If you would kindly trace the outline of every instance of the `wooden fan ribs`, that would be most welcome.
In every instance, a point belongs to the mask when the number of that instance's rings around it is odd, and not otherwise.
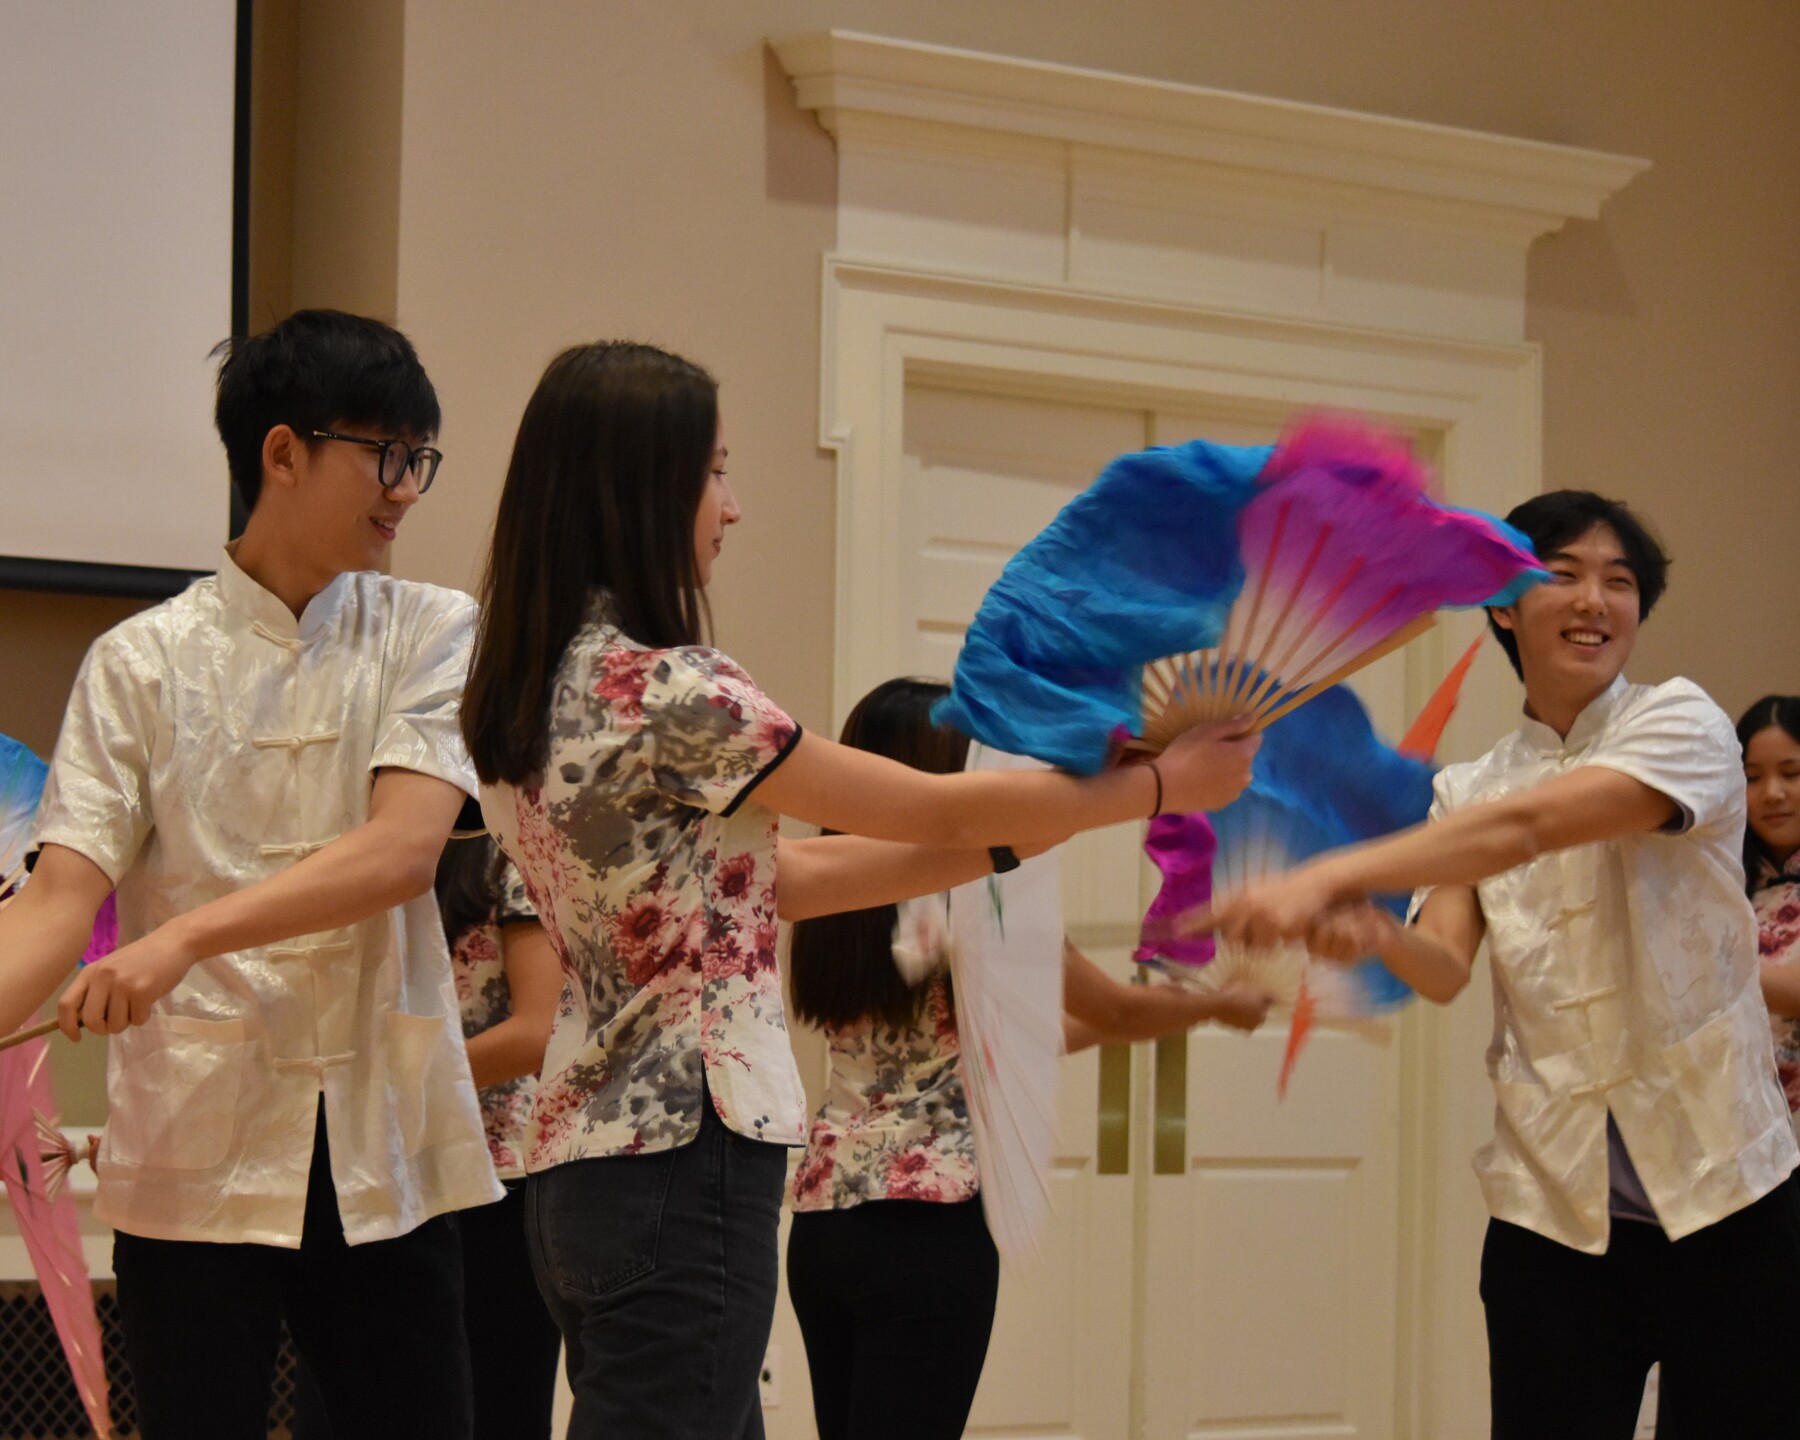
[[[1334,532],[1332,525],[1322,524],[1291,584],[1281,587],[1271,582],[1287,531],[1291,504],[1285,501],[1277,510],[1266,551],[1247,601],[1242,594],[1232,609],[1218,647],[1159,659],[1142,669],[1142,737],[1136,748],[1160,750],[1188,728],[1244,716],[1251,732],[1259,729],[1430,629],[1436,620],[1429,614],[1372,639],[1362,633],[1406,591],[1405,583],[1394,583],[1360,613],[1314,649],[1308,649],[1332,611],[1367,569],[1367,556],[1354,555],[1319,602],[1302,605]],[[1279,607],[1264,631],[1263,610],[1277,588],[1286,588]],[[1323,666],[1348,649],[1343,662],[1321,676]],[[1297,634],[1285,639],[1290,623],[1298,615],[1304,617]],[[1278,657],[1258,663],[1257,654]]]

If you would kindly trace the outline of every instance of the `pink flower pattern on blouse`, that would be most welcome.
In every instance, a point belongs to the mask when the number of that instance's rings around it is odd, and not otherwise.
[[[1779,874],[1765,867],[1753,899],[1759,926],[1759,953],[1763,963],[1800,964],[1800,852],[1795,853]],[[1800,1018],[1770,1015],[1778,1075],[1794,1118],[1796,1135],[1800,1137]]]
[[[706,1093],[723,1122],[741,1134],[781,1144],[800,1144],[806,1107],[787,1033],[776,962],[775,815],[755,803],[752,789],[795,745],[801,731],[728,657],[705,647],[647,649],[622,634],[600,595],[564,656],[552,693],[548,764],[532,784],[484,786],[481,799],[490,830],[517,866],[567,978],[538,1087],[526,1163],[531,1172],[577,1158],[668,1150],[696,1136]]]
[[[972,1198],[979,1190],[973,1138],[962,1077],[955,1009],[945,971],[930,976],[917,1019],[901,1028],[868,1017],[849,1025],[827,1027],[830,1073],[826,1098],[814,1121],[792,1192],[795,1211],[828,1210],[881,1199],[954,1203]]]
[[[510,990],[504,969],[501,930],[508,923],[538,919],[515,868],[507,863],[502,869],[500,903],[484,923],[469,926],[450,941],[450,956],[465,1042],[511,1016]],[[527,1075],[479,1090],[478,1096],[491,1159],[500,1178],[514,1178],[523,1174],[526,1137],[535,1099],[537,1077]]]

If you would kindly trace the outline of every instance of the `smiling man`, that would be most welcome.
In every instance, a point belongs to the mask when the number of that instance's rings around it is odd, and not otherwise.
[[[120,1309],[147,1440],[245,1440],[266,1433],[274,1359],[283,1318],[320,1388],[336,1436],[467,1435],[471,1424],[457,1237],[446,1212],[499,1198],[466,1061],[441,925],[429,889],[445,839],[475,781],[456,726],[475,612],[467,595],[376,574],[401,523],[436,475],[439,401],[408,340],[377,320],[311,310],[229,347],[219,371],[215,420],[250,520],[212,576],[100,637],[75,682],[35,830],[39,863],[13,906],[0,915],[0,1030],[15,1027],[70,971],[105,895],[117,887],[121,948],[74,979],[59,1005],[64,1031],[110,1033],[108,1123],[99,1155],[97,1215],[114,1227]]]
[[[1481,759],[1442,771],[1428,823],[1384,840],[1337,852],[1220,906],[1220,932],[1249,944],[1304,937],[1317,954],[1346,963],[1372,953],[1427,998],[1446,1004],[1467,984],[1481,942],[1487,940],[1497,1017],[1487,1063],[1497,1097],[1495,1136],[1475,1160],[1492,1217],[1482,1260],[1495,1440],[1629,1440],[1649,1365],[1663,1362],[1663,1439],[1711,1436],[1766,1440],[1793,1434],[1791,1368],[1800,1340],[1792,1296],[1800,1291],[1800,1159],[1777,1084],[1759,979],[1756,928],[1743,886],[1744,779],[1729,719],[1689,680],[1634,686],[1623,676],[1639,627],[1665,589],[1667,557],[1627,507],[1587,492],[1561,491],[1534,498],[1507,517],[1531,539],[1551,578],[1489,619],[1525,685],[1525,723]],[[1367,896],[1416,888],[1413,923],[1403,927]]]

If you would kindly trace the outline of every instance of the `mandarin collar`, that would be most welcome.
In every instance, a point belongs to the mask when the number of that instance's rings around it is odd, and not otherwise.
[[[1609,686],[1580,712],[1565,739],[1550,726],[1526,714],[1519,733],[1530,748],[1541,754],[1576,751],[1585,746],[1602,729],[1629,685],[1622,672]]]
[[[283,641],[306,640],[317,634],[334,620],[353,583],[353,572],[341,573],[311,599],[298,621],[284,603],[241,568],[235,561],[236,540],[224,546],[217,575],[219,593],[227,606],[245,617],[256,627]]]

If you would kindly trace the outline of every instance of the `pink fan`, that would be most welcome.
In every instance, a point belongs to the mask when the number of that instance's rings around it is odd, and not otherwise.
[[[27,1248],[82,1402],[97,1437],[109,1440],[111,1427],[102,1343],[74,1207],[67,1196],[57,1196],[42,1152],[41,1117],[55,1113],[46,1063],[47,1041],[39,1039],[0,1054],[0,1178],[13,1209],[19,1233]]]
[[[50,1133],[62,1138],[53,1121],[55,1109],[47,1067],[47,1042],[39,1037],[54,1021],[0,1041],[0,1188],[4,1188],[95,1434],[105,1440],[111,1435],[108,1395],[99,1327],[73,1204],[60,1193],[68,1166],[55,1145],[47,1163],[44,1144]],[[23,854],[46,774],[42,761],[13,739],[0,735],[0,908],[8,904],[26,882]],[[86,959],[98,958],[116,945],[117,929],[110,898],[99,919]]]
[[[1246,716],[1258,730],[1430,628],[1440,607],[1505,604],[1542,576],[1527,540],[1494,518],[1440,504],[1428,492],[1429,475],[1404,441],[1348,419],[1314,419],[1286,436],[1257,480],[1258,492],[1239,514],[1239,548],[1246,574],[1217,647],[1154,662],[1144,668],[1142,745],[1157,750],[1196,724]]]

